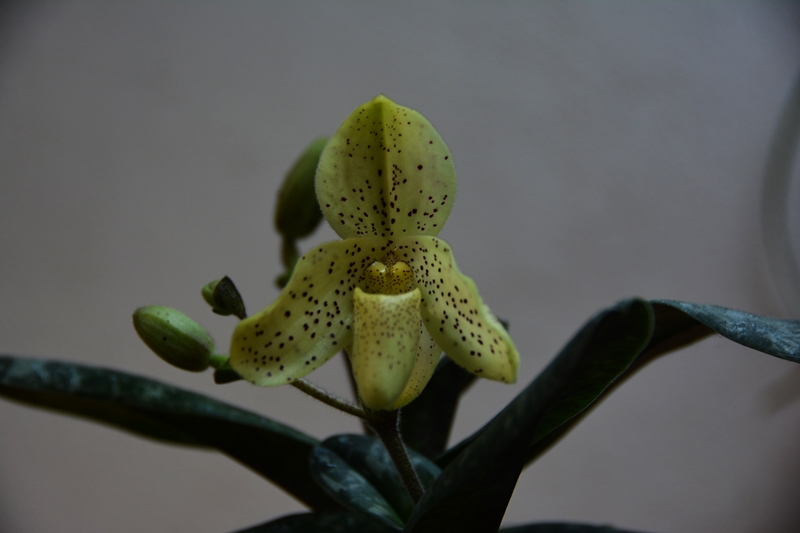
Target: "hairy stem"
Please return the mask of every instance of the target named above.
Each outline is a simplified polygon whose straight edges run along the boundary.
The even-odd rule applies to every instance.
[[[301,378],[291,383],[294,387],[305,393],[326,404],[348,414],[364,419],[365,415],[364,410],[359,407],[341,399]]]
[[[400,435],[398,423],[398,410],[388,411],[377,411],[365,410],[367,422],[382,441],[398,471],[405,486],[411,498],[416,505],[424,494],[422,485],[411,463]]]

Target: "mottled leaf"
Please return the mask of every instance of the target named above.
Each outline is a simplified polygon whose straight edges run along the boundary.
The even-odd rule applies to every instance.
[[[500,529],[500,533],[637,533],[626,529],[621,529],[606,525],[595,525],[572,523],[565,523],[551,522],[549,523],[541,523],[504,528]]]
[[[800,321],[766,317],[713,305],[705,305],[667,300],[653,300],[653,306],[668,306],[677,309],[706,327],[733,341],[758,351],[793,362],[800,362]]]
[[[377,489],[404,522],[409,516],[415,506],[409,495],[395,466],[382,442],[377,438],[364,435],[347,434],[334,436],[325,440],[321,445],[335,453]],[[429,488],[442,471],[434,463],[412,449],[407,449],[409,458],[424,488]]]
[[[328,496],[347,509],[363,515],[387,526],[392,527],[397,530],[402,529],[403,522],[392,507],[378,490],[369,481],[337,454],[333,451],[323,446],[317,446],[312,451],[309,458],[309,466],[312,477]]]
[[[291,428],[255,414],[206,397],[152,380],[116,371],[74,364],[21,357],[0,356],[0,395],[31,405],[94,420],[146,437],[173,444],[185,444],[218,449],[272,481],[311,507],[320,510],[336,510],[341,509],[321,491],[311,478],[307,468],[308,454],[318,441]]]
[[[287,516],[262,524],[236,531],[235,533],[390,533],[397,530],[384,526],[355,513],[335,513],[331,514],[319,513],[301,513]]]

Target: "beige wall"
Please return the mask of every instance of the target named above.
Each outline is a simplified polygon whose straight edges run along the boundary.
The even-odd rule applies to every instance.
[[[210,375],[188,375],[166,366],[146,351],[131,327],[130,314],[136,306],[158,303],[179,308],[210,328],[223,349],[235,321],[212,315],[198,296],[201,284],[226,273],[234,278],[253,312],[278,294],[271,281],[280,271],[271,219],[276,189],[297,153],[316,135],[330,134],[355,106],[380,92],[427,115],[452,148],[460,179],[459,197],[442,237],[452,244],[461,269],[476,280],[487,303],[507,319],[523,358],[518,386],[480,383],[465,400],[455,427],[456,439],[479,427],[521,389],[590,315],[624,297],[672,298],[728,306],[770,315],[787,315],[763,257],[759,220],[760,193],[769,139],[800,62],[799,12],[783,4],[705,3],[435,3],[252,3],[199,5],[187,3],[53,3],[4,9],[0,31],[0,352],[51,357],[117,368],[198,390],[294,425],[318,437],[358,429],[358,423],[311,401],[294,390],[212,385]],[[654,532],[716,532],[791,531],[800,490],[800,373],[790,365],[717,338],[657,362],[619,390],[557,448],[523,473],[505,522],[559,519],[602,522]],[[15,532],[226,532],[302,508],[295,501],[222,455],[170,448],[89,423],[36,411],[0,400],[0,530]],[[348,392],[341,361],[333,360],[313,377],[333,390]],[[334,238],[327,227],[312,239],[314,243]]]

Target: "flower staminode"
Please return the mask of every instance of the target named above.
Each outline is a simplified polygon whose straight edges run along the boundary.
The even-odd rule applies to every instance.
[[[239,323],[231,342],[231,365],[242,377],[255,384],[265,386],[287,384],[306,375],[344,348],[350,357],[360,399],[369,409],[398,409],[420,394],[432,375],[442,351],[462,367],[480,377],[511,383],[516,380],[519,355],[510,337],[480,297],[473,281],[458,270],[449,245],[436,237],[450,213],[456,193],[456,175],[450,151],[432,125],[421,115],[380,95],[353,112],[326,145],[317,167],[316,192],[323,214],[342,240],[319,245],[301,258],[281,295],[269,307]]]

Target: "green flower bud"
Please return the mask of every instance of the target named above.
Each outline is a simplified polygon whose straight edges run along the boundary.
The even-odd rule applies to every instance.
[[[202,287],[201,292],[203,299],[212,307],[216,307],[216,303],[213,296],[214,290],[219,283],[220,280],[215,280],[208,283]]]
[[[315,177],[317,165],[321,154],[328,140],[325,136],[313,141],[300,156],[286,176],[279,193],[275,217],[275,226],[284,238],[292,240],[310,235],[316,228],[321,221],[323,216],[319,206],[315,191]]]
[[[241,319],[246,318],[246,310],[241,296],[235,285],[229,277],[226,276],[220,280],[213,281],[207,284],[201,289],[201,293],[205,301],[211,306],[214,313],[224,316],[233,315]]]
[[[133,315],[133,321],[136,331],[147,346],[166,362],[183,370],[199,372],[208,368],[214,349],[214,342],[208,333],[198,324],[190,318],[176,310],[161,306],[148,306],[137,309]]]
[[[286,268],[285,272],[277,277],[275,281],[279,288],[284,288],[292,274],[300,255],[294,240],[289,238],[284,238],[282,242],[281,254],[283,263]]]

